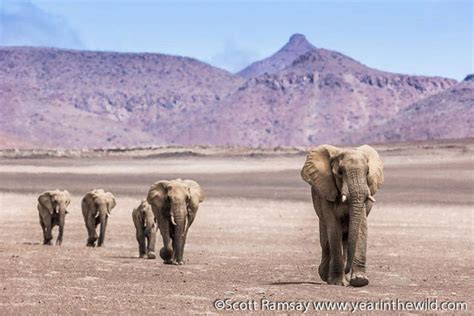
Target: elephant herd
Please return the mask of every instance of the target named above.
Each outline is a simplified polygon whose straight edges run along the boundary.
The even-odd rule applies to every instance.
[[[329,284],[339,285],[366,286],[369,282],[366,273],[367,219],[375,201],[374,196],[384,182],[383,164],[378,152],[367,144],[354,149],[343,149],[329,145],[321,145],[311,150],[308,154],[300,175],[311,187],[313,205],[319,220],[320,241],[322,252],[321,260],[318,270],[321,279]],[[182,265],[184,248],[188,231],[195,218],[199,205],[204,199],[203,191],[198,183],[192,180],[175,179],[170,181],[164,180],[156,182],[150,187],[147,197],[132,211],[132,218],[135,226],[140,258],[155,259],[155,240],[157,229],[162,234],[163,246],[158,253],[166,264]],[[82,200],[81,206],[85,224],[88,234],[87,247],[103,246],[108,218],[116,204],[113,194],[97,188],[87,193]],[[45,244],[51,244],[52,238],[51,230],[55,226],[59,226],[59,232],[56,242],[57,246],[62,243],[67,208],[71,201],[68,191],[53,190],[42,193],[38,199],[38,210]],[[97,235],[97,227],[100,223],[99,237]]]
[[[147,199],[142,201],[138,207],[133,210],[132,217],[136,230],[136,236],[139,247],[139,256],[143,258],[146,256],[150,259],[155,259],[155,244],[156,232],[159,227],[163,241],[163,246],[160,251],[160,255],[165,263],[180,265],[184,264],[183,257],[184,247],[188,230],[195,218],[199,205],[204,199],[204,194],[199,184],[192,180],[177,179],[169,181],[165,180],[159,181],[152,185],[148,193]],[[82,213],[88,234],[87,247],[102,246],[104,242],[108,218],[116,204],[114,195],[101,189],[96,189],[87,193],[83,198],[81,203]],[[51,246],[52,238],[52,228],[59,225],[59,233],[55,245],[61,245],[63,236],[67,207],[71,202],[69,192],[56,189],[42,193],[38,198],[38,207],[40,222],[43,232],[43,243]],[[97,235],[97,227],[100,223],[99,235]]]

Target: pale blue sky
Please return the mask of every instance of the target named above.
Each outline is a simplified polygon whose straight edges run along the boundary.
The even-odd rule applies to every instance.
[[[339,51],[372,67],[388,71],[412,74],[444,76],[460,80],[473,71],[473,1],[380,1],[165,1],[120,1],[0,0],[0,45],[28,45],[115,51],[140,52],[153,52],[189,56],[235,72],[254,61],[268,56],[280,48],[293,33],[303,33],[314,46]]]

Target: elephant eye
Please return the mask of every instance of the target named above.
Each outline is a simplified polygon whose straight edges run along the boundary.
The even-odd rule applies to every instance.
[[[343,175],[343,171],[341,167],[340,169],[339,167],[338,174],[342,176]]]

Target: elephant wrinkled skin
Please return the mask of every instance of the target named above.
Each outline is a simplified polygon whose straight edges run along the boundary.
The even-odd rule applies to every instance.
[[[155,250],[155,244],[157,225],[154,213],[150,204],[145,200],[143,200],[138,207],[133,210],[132,215],[133,220],[136,230],[136,238],[139,245],[139,257],[143,259],[146,255],[150,259],[156,259]]]
[[[320,241],[322,249],[322,258],[319,267],[319,274],[322,280],[330,284],[344,285],[361,286],[367,285],[369,281],[366,275],[367,219],[375,201],[373,197],[382,185],[384,180],[382,161],[376,150],[366,144],[353,150],[342,149],[328,145],[321,145],[310,151],[301,172],[302,179],[310,185],[314,207],[319,219]]]
[[[116,205],[115,197],[112,193],[106,192],[102,189],[97,189],[91,191],[84,196],[81,203],[82,211],[88,235],[87,246],[90,247],[94,247],[98,238],[98,247],[102,246],[104,242],[108,218],[110,217],[111,211]],[[101,224],[99,237],[97,237],[96,227]]]
[[[184,263],[183,258],[184,247],[188,230],[195,218],[199,205],[204,199],[204,195],[202,190],[198,183],[192,180],[184,180],[179,179],[168,181],[159,181],[152,185],[148,193],[147,200],[151,205],[159,226],[163,241],[163,248],[160,249],[160,256],[166,264],[173,264],[180,265]]]
[[[69,191],[54,190],[43,192],[38,198],[38,204],[37,208],[39,213],[40,224],[42,228],[44,238],[43,243],[46,245],[51,245],[52,235],[52,229],[55,226],[59,226],[59,233],[56,241],[56,245],[60,245],[62,244],[65,221],[65,215],[68,213],[67,208],[71,201]]]

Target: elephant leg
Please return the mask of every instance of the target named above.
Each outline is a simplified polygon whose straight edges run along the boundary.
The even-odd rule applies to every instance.
[[[48,238],[46,226],[41,216],[40,217],[40,224],[42,228],[43,234],[43,242],[45,245],[51,243],[48,243],[47,238]]]
[[[350,281],[351,286],[359,287],[368,285],[369,281],[366,275],[366,260],[367,238],[367,220],[364,215],[360,227],[359,235],[356,247],[355,255],[354,260],[352,266],[352,271]]]
[[[320,239],[320,243],[322,252],[321,262],[318,269],[319,274],[322,280],[326,282],[328,279],[329,270],[330,256],[330,252],[327,229],[325,223],[324,224],[320,218],[319,225]]]
[[[139,257],[141,258],[145,258],[146,254],[146,250],[145,237],[144,233],[137,230],[136,234],[136,238],[139,245]]]
[[[349,220],[347,219],[343,219],[345,220],[341,220],[342,234],[343,263],[345,264],[347,261],[347,256],[348,240],[348,236]],[[348,284],[349,283],[350,277],[350,273],[346,273],[348,274],[345,274],[345,280]]]
[[[88,231],[88,235],[87,246],[90,247],[95,247],[96,240],[98,239],[96,229],[97,224],[96,219],[92,216],[90,216],[87,221],[86,226]]]
[[[44,240],[43,243],[45,245],[50,245],[52,244],[51,241],[53,239],[52,234],[52,229],[51,216],[46,216],[46,218],[41,218],[41,225],[43,229]]]
[[[330,254],[329,271],[327,283],[335,285],[347,285],[344,276],[344,266],[342,250],[342,231],[341,227],[340,222],[336,217],[335,212],[332,211],[333,208],[332,205],[327,205],[330,207],[325,214],[326,224],[327,226]]]
[[[156,258],[155,251],[155,247],[156,233],[153,231],[154,232],[150,232],[148,236],[146,237],[147,241],[147,255],[148,259],[154,259]]]
[[[181,245],[179,242],[180,237],[178,232],[176,232],[176,226],[173,226],[172,229],[174,229],[173,236],[172,240],[173,254],[171,261],[174,264],[178,264],[179,260],[178,261],[178,256],[181,250]]]
[[[342,248],[343,246],[343,263],[345,264],[347,261],[347,256],[348,238],[348,233],[343,233]],[[345,279],[346,283],[348,283],[350,279],[350,273],[346,274],[345,275]]]
[[[163,246],[160,250],[160,256],[164,261],[165,264],[170,264],[172,263],[172,259],[174,255],[170,233],[171,233],[169,220],[163,217],[160,217],[158,221],[161,235],[162,237],[163,242]]]

